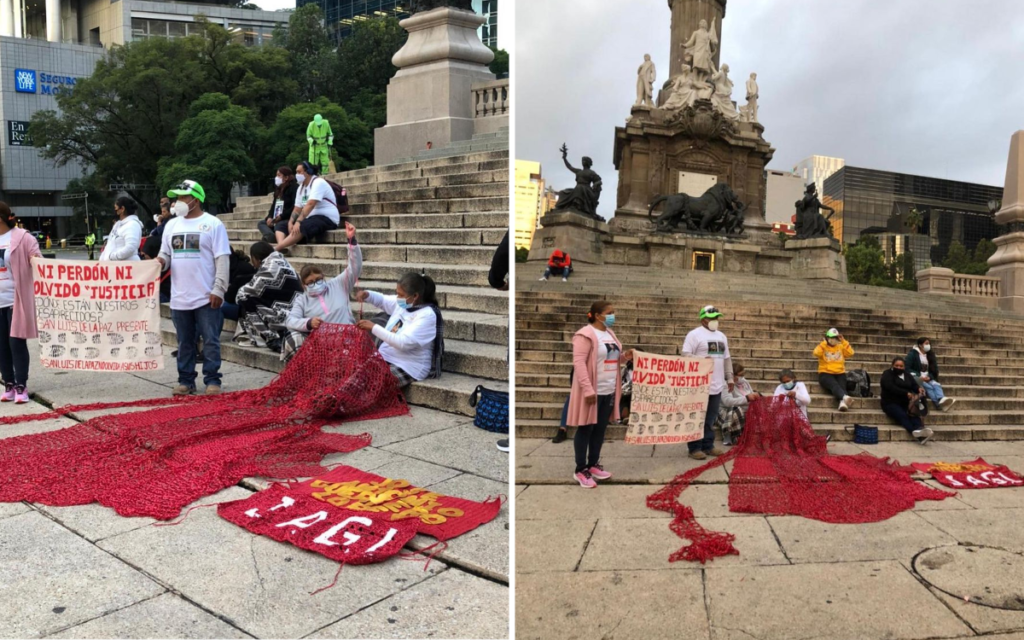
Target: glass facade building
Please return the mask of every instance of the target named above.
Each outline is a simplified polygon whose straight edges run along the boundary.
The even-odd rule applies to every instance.
[[[324,14],[327,27],[336,43],[351,34],[353,26],[358,22],[379,17],[391,16],[401,19],[409,17],[412,6],[412,0],[297,0],[298,7],[313,3],[319,5]],[[479,31],[482,40],[486,45],[497,47],[498,38],[497,7],[498,0],[473,0],[472,4],[475,11],[485,17],[487,21]]]
[[[972,252],[981,239],[994,239],[999,233],[989,202],[1002,200],[1003,188],[949,180],[845,166],[825,180],[821,202],[836,209],[832,222],[836,237],[844,243],[853,244],[864,234],[877,234],[890,261],[909,248],[913,253],[918,269],[940,264],[944,260],[953,241],[958,241]],[[916,221],[912,211],[917,211]]]

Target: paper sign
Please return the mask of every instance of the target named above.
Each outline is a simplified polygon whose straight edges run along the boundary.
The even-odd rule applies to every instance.
[[[160,264],[156,261],[97,262],[33,258],[34,288],[42,365],[47,368],[115,372],[151,371],[163,368],[162,343],[160,331],[159,286]]]
[[[714,361],[710,358],[685,357],[651,354],[637,351],[634,355],[633,381],[629,425],[625,440],[629,444],[677,444],[700,440],[704,434],[704,423]]]

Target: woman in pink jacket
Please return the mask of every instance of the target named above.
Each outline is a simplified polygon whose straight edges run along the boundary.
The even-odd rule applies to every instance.
[[[20,404],[29,402],[29,395],[26,389],[29,370],[29,356],[27,339],[38,338],[33,288],[32,257],[41,255],[37,240],[28,232],[15,226],[15,218],[8,205],[0,200],[0,370],[5,386],[0,402],[13,402]]]
[[[611,329],[615,322],[614,307],[610,302],[601,301],[593,304],[588,315],[588,325],[580,329],[573,337],[573,360],[574,372],[569,402],[566,424],[577,428],[574,440],[576,467],[574,477],[583,488],[596,488],[595,479],[607,479],[612,476],[600,466],[599,460],[607,426],[610,420],[618,420],[621,391],[620,363],[632,360],[632,350],[623,353],[621,344]]]

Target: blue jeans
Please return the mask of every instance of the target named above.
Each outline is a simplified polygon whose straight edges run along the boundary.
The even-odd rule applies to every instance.
[[[220,344],[220,334],[223,328],[224,316],[220,309],[214,309],[208,304],[193,310],[172,310],[172,320],[176,331],[178,343],[177,367],[179,384],[194,388],[197,376],[196,369],[196,348],[197,336],[203,339],[203,367],[204,381],[206,385],[221,385],[221,375],[219,371],[221,365]]]
[[[557,275],[561,275],[565,278],[568,279],[572,272],[572,267],[553,267],[549,266],[545,269],[544,276],[545,278],[549,278],[553,274]]]
[[[944,397],[944,392],[939,382],[933,381],[926,382],[917,377],[916,380],[921,387],[925,390],[927,396],[937,408],[939,403]]]
[[[238,321],[239,317],[239,306],[233,303],[225,302],[222,305],[221,310],[225,319],[229,320]]]
[[[714,448],[714,443],[715,439],[713,427],[721,406],[721,393],[710,395],[708,401],[708,406],[704,424],[704,435],[703,439],[687,443],[688,448],[691,453],[698,451],[708,452]]]
[[[882,406],[883,411],[886,415],[895,420],[909,433],[923,428],[923,423],[920,417],[913,417],[909,415],[907,407],[900,404],[883,403]]]

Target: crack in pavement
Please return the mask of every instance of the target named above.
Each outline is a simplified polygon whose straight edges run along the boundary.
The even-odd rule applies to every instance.
[[[257,536],[253,535],[250,539],[250,550],[254,568],[258,579],[259,579],[261,590],[266,591],[265,585],[260,571],[258,565],[255,555],[255,551],[254,547]]]

